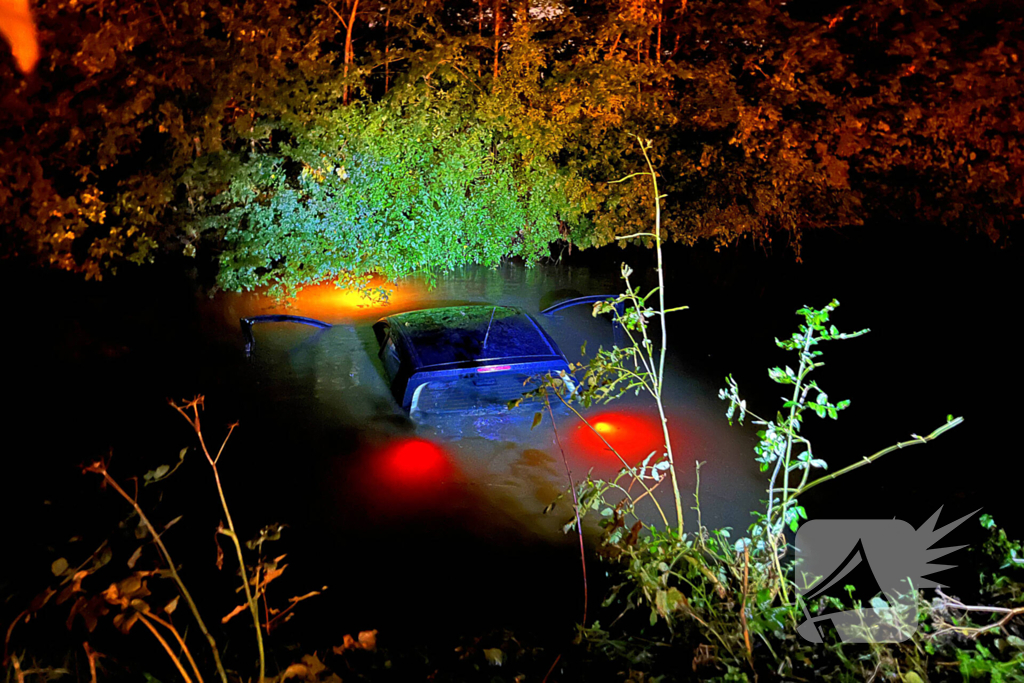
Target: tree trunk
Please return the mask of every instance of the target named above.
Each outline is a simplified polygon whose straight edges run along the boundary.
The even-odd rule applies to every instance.
[[[478,32],[479,42],[482,50],[483,40],[483,30],[484,10],[485,0],[478,0]],[[477,70],[478,77],[482,76],[482,66],[483,62],[482,53],[478,53]]]
[[[495,0],[494,7],[494,50],[493,73],[493,77],[497,79],[499,72],[500,39],[501,23],[501,0]]]
[[[352,38],[355,20],[359,3],[359,0],[353,0],[350,15],[346,27],[346,35],[344,55],[344,70],[343,74],[346,81],[343,98],[343,104],[348,105],[350,97],[350,88],[347,82],[350,66],[354,60],[354,52],[352,46]]]
[[[656,44],[656,63],[660,65],[662,60],[662,36],[663,14],[663,0],[659,0],[658,5],[658,18]]]
[[[385,30],[385,39],[386,43],[385,48],[385,95],[389,89],[389,60],[390,42],[389,38],[390,16],[390,5],[389,5],[386,13]]]

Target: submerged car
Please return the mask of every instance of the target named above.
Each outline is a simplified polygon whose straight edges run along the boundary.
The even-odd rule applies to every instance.
[[[529,378],[549,374],[570,373],[569,363],[555,342],[531,316],[516,307],[476,304],[413,311],[384,317],[373,326],[380,349],[379,354],[393,394],[402,408],[413,416],[440,413],[477,414],[505,410],[509,401],[519,398],[531,389]]]

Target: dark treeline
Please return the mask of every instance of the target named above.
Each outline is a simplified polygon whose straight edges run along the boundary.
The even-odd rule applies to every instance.
[[[7,54],[0,69],[0,220],[5,225],[4,254],[101,278],[125,263],[146,263],[164,252],[193,258],[225,288],[287,287],[328,278],[358,279],[370,271],[393,277],[516,256],[535,259],[557,239],[579,248],[610,243],[618,235],[650,229],[652,197],[642,178],[610,183],[641,169],[635,136],[650,141],[667,193],[666,226],[674,240],[728,242],[743,238],[787,244],[797,255],[804,230],[852,227],[879,216],[984,234],[1004,245],[1022,218],[1021,75],[1022,9],[1010,2],[882,0],[863,3],[684,0],[600,2],[285,0],[260,1],[64,0],[39,2],[35,8],[43,56],[33,75],[21,76]]]

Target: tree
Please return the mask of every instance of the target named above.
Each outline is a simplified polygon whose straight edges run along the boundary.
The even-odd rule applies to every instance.
[[[784,240],[799,255],[800,237],[809,230],[853,226],[880,216],[980,231],[1004,245],[1022,219],[1021,52],[1024,21],[1019,10],[980,0],[936,5],[926,0],[879,0],[833,9],[810,3],[644,0],[502,2],[402,0],[384,4],[198,0],[191,3],[76,2],[69,5],[46,0],[36,10],[44,58],[33,76],[20,75],[9,60],[0,78],[0,217],[6,229],[4,253],[99,277],[125,263],[143,263],[162,253],[183,253],[218,263],[220,285],[234,289],[273,284],[287,289],[325,277],[357,282],[371,270],[396,278],[415,271],[435,273],[466,263],[494,264],[504,256],[538,257],[554,239],[585,247],[604,245],[650,221],[650,189],[636,180],[611,184],[640,167],[630,136],[648,138],[672,208],[663,222],[673,240]]]

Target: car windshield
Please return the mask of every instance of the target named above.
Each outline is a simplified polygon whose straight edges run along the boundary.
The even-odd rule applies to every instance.
[[[397,315],[392,318],[392,324],[399,326],[402,333],[408,340],[417,366],[422,367],[470,361],[498,360],[534,356],[554,356],[558,355],[531,319],[516,308],[497,306],[466,306],[423,310]]]

